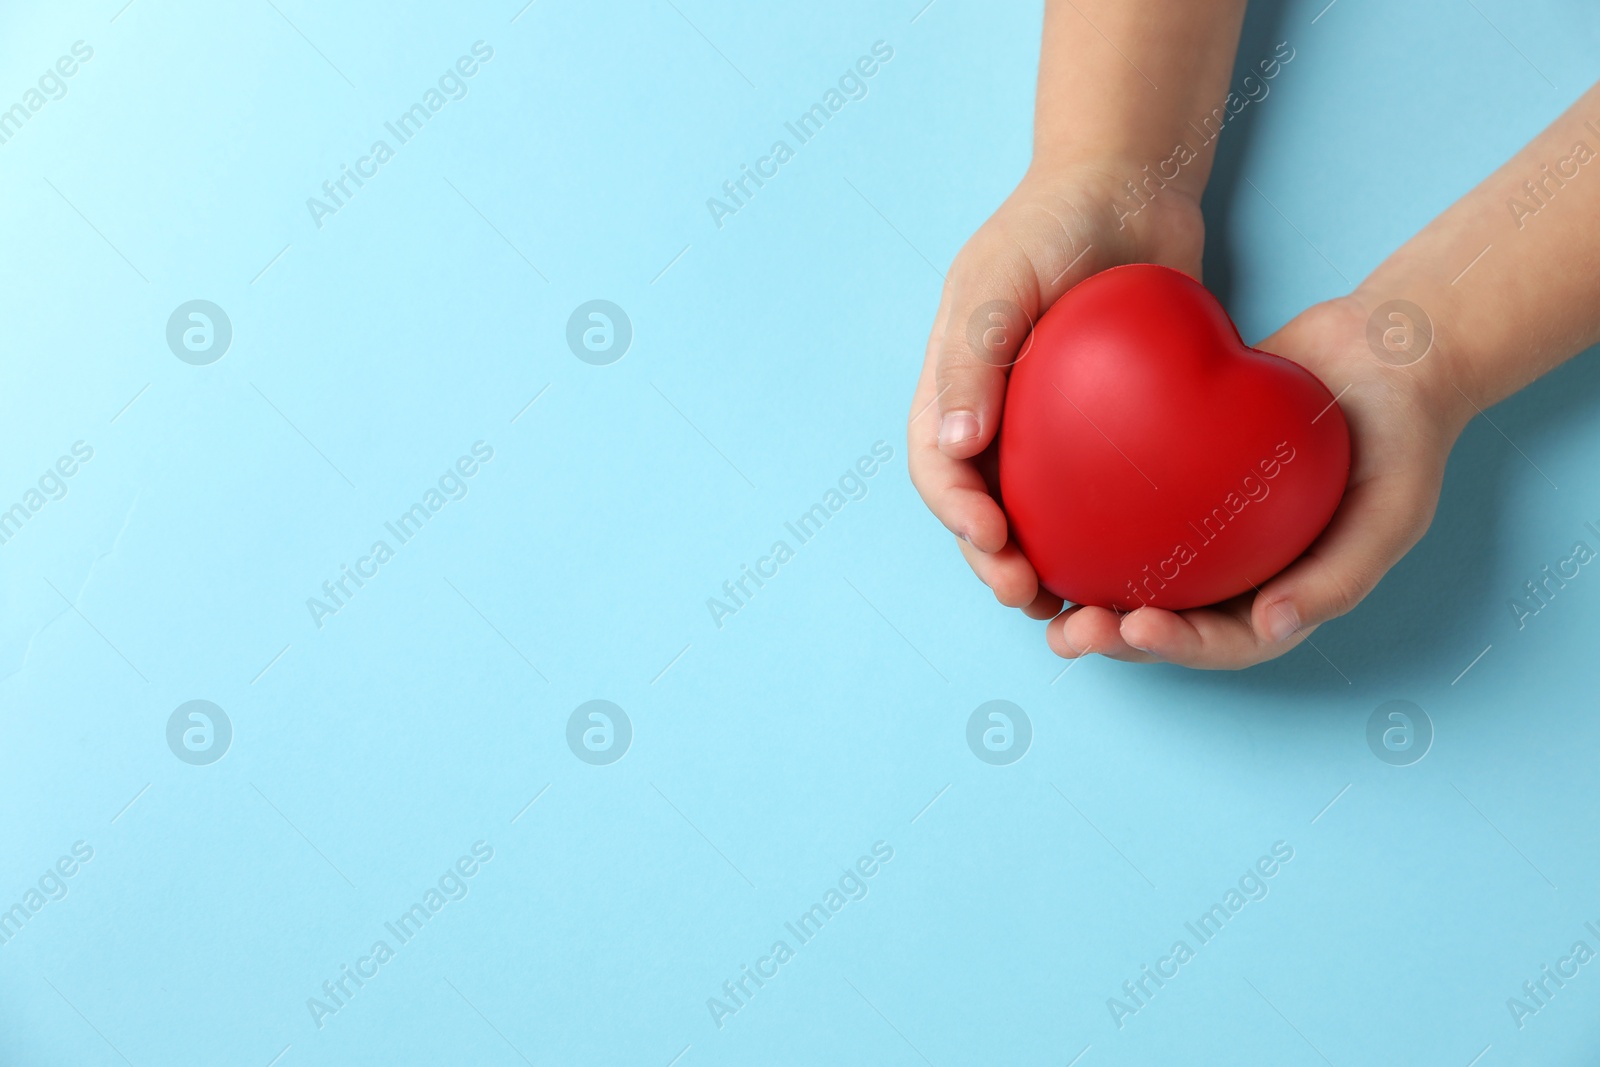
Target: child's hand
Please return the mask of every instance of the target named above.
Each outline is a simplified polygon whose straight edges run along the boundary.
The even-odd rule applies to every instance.
[[[1041,590],[1033,568],[1009,539],[1007,522],[991,488],[993,445],[1000,422],[1008,371],[1033,323],[1064,292],[1083,278],[1115,265],[1142,261],[1167,265],[1199,277],[1204,225],[1196,198],[1174,186],[1164,189],[1134,215],[1121,180],[1087,168],[1048,178],[1030,175],[960,251],[949,271],[913,400],[908,428],[909,474],[927,506],[957,537],[963,556],[1002,604],[1022,608],[1033,618],[1048,619],[1061,609],[1061,600]]]
[[[1352,610],[1425,532],[1435,511],[1447,455],[1474,408],[1437,370],[1438,352],[1404,368],[1379,359],[1367,343],[1368,306],[1355,296],[1311,307],[1258,347],[1304,364],[1337,395],[1351,433],[1352,463],[1347,492],[1327,529],[1300,559],[1252,593],[1213,607],[1174,612],[1145,606],[1123,616],[1101,606],[1070,609],[1047,627],[1047,642],[1056,653],[1071,659],[1088,652],[1128,661],[1165,661],[1196,668],[1229,669],[1248,666],[1280,655],[1304,640],[1318,625]]]
[[[1199,206],[1217,141],[1194,123],[1226,98],[1246,0],[1046,0],[1034,118],[1033,161],[1021,184],[958,254],[947,277],[907,426],[910,477],[930,509],[956,536],[969,563],[1000,601],[1044,620],[1060,610],[1061,601],[1040,590],[1034,569],[1008,540],[1007,522],[983,473],[1001,416],[1007,372],[1034,321],[1075,282],[1108,267],[1133,262],[1158,262],[1198,277],[1204,234]],[[1180,142],[1191,150],[1175,163]]]

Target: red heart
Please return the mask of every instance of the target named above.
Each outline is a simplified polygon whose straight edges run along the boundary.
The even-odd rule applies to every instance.
[[[1175,610],[1217,603],[1258,586],[1299,556],[1327,525],[1343,494],[1349,471],[1349,436],[1343,413],[1324,384],[1298,363],[1245,346],[1224,309],[1202,285],[1176,270],[1143,264],[1118,267],[1093,276],[1071,289],[1039,320],[1010,375],[999,439],[999,479],[1012,536],[1048,590],[1070,602],[1130,610],[1145,605]]]

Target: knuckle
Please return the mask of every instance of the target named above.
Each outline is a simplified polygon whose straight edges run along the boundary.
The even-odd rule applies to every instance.
[[[1362,601],[1375,583],[1367,580],[1362,574],[1348,571],[1334,571],[1327,576],[1322,597],[1324,609],[1320,614],[1328,618],[1337,618],[1349,613]]]

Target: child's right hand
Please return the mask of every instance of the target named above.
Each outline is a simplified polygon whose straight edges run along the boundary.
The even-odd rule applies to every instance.
[[[1061,610],[1062,601],[1040,588],[1035,571],[1008,536],[1007,522],[993,492],[993,444],[1000,421],[1008,372],[1033,323],[1068,289],[1090,275],[1119,264],[1146,262],[1171,266],[1199,279],[1204,230],[1198,199],[1174,185],[1161,190],[1134,215],[1122,180],[1112,175],[1137,169],[1126,166],[1083,167],[1047,177],[1031,172],[957,255],[947,277],[912,404],[908,428],[908,462],[911,479],[931,512],[954,534],[969,565],[1003,605],[1022,608],[1031,618],[1048,619]]]

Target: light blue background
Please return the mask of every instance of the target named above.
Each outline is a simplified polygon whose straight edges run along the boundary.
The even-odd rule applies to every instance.
[[[1600,576],[1587,569],[1520,632],[1507,602],[1600,519],[1600,368],[1584,357],[1471,425],[1453,459],[1434,530],[1362,607],[1277,664],[1226,676],[1052,657],[1037,624],[995,606],[905,478],[903,421],[944,266],[1026,166],[1040,7],[964,1],[750,5],[721,0],[330,6],[298,0],[98,0],[9,7],[0,27],[0,106],[10,106],[78,39],[95,55],[0,151],[1,508],[81,438],[95,456],[1,551],[1,908],[81,839],[95,855],[0,951],[0,1062],[10,1065],[439,1063],[870,1064],[1580,1064],[1600,1048],[1600,964],[1591,964],[1519,1032],[1504,1003],[1600,919],[1596,696]],[[1584,0],[1312,1],[1252,12],[1240,64],[1288,40],[1297,56],[1226,136],[1211,196],[1208,276],[1250,341],[1354,281],[1565,108],[1600,72],[1600,11]],[[495,457],[338,615],[315,627],[304,603],[479,439]],[[895,451],[884,471],[720,630],[704,604],[880,439]],[[304,205],[478,39],[495,58],[320,231]],[[895,53],[854,100],[720,231],[704,204],[880,39]],[[1105,1004],[1280,839],[1295,859],[1122,1030]],[[305,1005],[478,840],[495,858],[321,1030]],[[705,1006],[878,840],[895,858],[720,1031]],[[1433,750],[1409,768],[1380,763],[1364,741],[1367,716],[1388,699],[1414,700],[1436,724]],[[1033,747],[1019,763],[989,767],[965,747],[966,717],[988,699],[1014,700],[1032,718]],[[567,315],[594,297],[625,307],[636,335],[620,363],[591,367],[566,348]],[[168,314],[195,297],[226,308],[235,338],[220,362],[195,368],[166,348]],[[623,706],[636,734],[620,762],[591,767],[566,747],[568,714],[595,697]],[[167,716],[191,698],[223,706],[236,733],[220,762],[191,767],[166,747]]]

